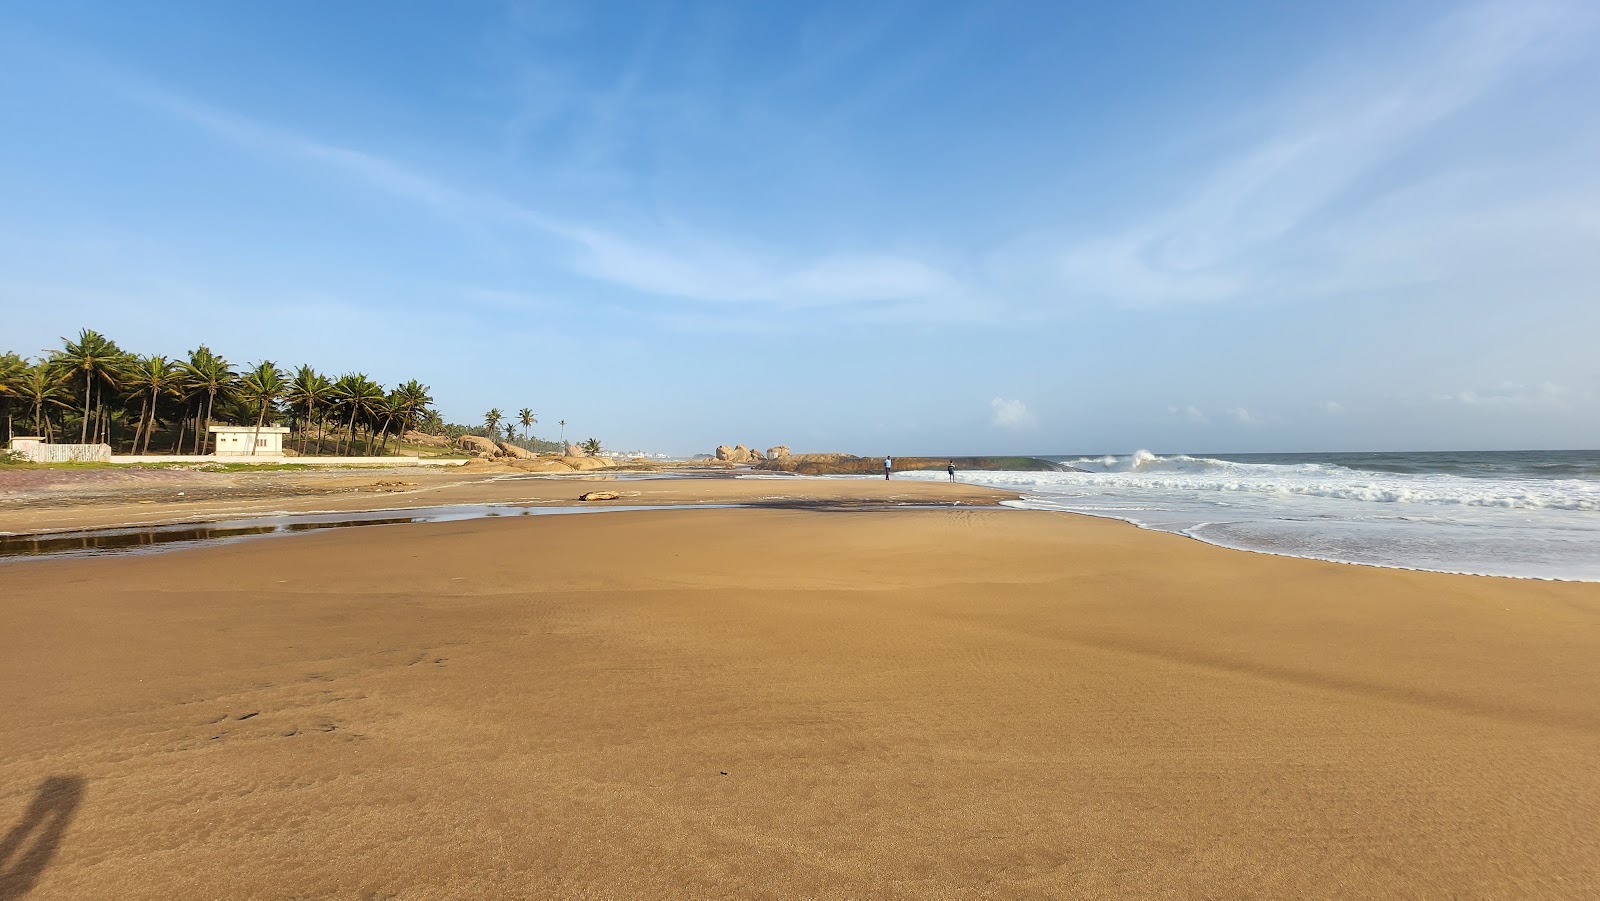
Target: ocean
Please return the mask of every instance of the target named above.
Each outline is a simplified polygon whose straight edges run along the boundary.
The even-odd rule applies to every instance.
[[[1127,455],[1045,457],[1088,472],[960,472],[960,481],[1014,490],[1025,497],[1017,506],[1105,516],[1231,548],[1326,560],[1420,570],[1544,579],[1600,581],[1600,451],[1433,452],[1292,454],[1156,454],[1143,450]],[[904,473],[903,478],[943,479],[944,473]]]

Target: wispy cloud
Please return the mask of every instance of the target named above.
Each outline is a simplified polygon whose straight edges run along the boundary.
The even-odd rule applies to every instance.
[[[1206,425],[1210,424],[1210,419],[1200,408],[1193,404],[1189,404],[1181,407],[1176,405],[1169,406],[1168,411],[1170,415],[1181,418],[1192,423]]]
[[[956,297],[962,289],[958,281],[944,271],[914,258],[883,252],[844,252],[795,257],[754,250],[728,239],[663,228],[653,240],[639,240],[591,224],[565,219],[492,193],[470,191],[377,154],[321,141],[163,91],[145,87],[130,92],[141,102],[250,151],[296,161],[347,176],[360,185],[411,202],[468,231],[512,241],[531,232],[545,240],[557,239],[570,249],[569,266],[575,273],[645,294],[708,302],[751,302],[796,307],[837,306],[879,302],[940,303]]]
[[[1506,382],[1492,388],[1465,390],[1453,394],[1437,396],[1438,401],[1471,407],[1548,410],[1570,410],[1593,399],[1593,392],[1550,382],[1533,385]]]
[[[1186,199],[1134,226],[1069,246],[1057,258],[1056,274],[1067,289],[1086,296],[1112,298],[1134,305],[1237,298],[1263,291],[1303,291],[1307,265],[1319,271],[1319,279],[1341,268],[1340,249],[1321,239],[1329,211],[1350,200],[1368,178],[1432,128],[1540,64],[1548,47],[1573,31],[1592,27],[1594,15],[1583,4],[1519,1],[1482,4],[1456,13],[1393,52],[1404,55],[1384,60],[1342,60],[1343,71],[1317,70],[1315,79],[1285,97],[1271,116],[1273,129],[1203,175]]]
[[[1229,415],[1239,423],[1247,425],[1259,425],[1270,421],[1271,417],[1244,407],[1236,407],[1229,410]]]

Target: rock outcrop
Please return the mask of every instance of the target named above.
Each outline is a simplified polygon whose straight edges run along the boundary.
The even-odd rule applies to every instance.
[[[789,446],[776,446],[768,449],[766,453],[766,459],[770,461],[774,461],[788,458],[791,454]]]
[[[564,456],[569,457],[580,457],[584,455],[582,448],[577,445],[570,443],[566,443],[564,450]]]
[[[741,443],[733,447],[725,445],[720,446],[716,449],[715,456],[717,460],[732,463],[752,463],[759,462],[765,459],[764,455],[759,451],[750,449]]]
[[[447,437],[433,435],[415,430],[406,430],[402,436],[403,440],[408,443],[432,447],[447,448],[452,444]]]
[[[622,496],[618,491],[602,490],[588,492],[579,496],[578,500],[583,501],[588,501],[611,500],[620,498]]]
[[[519,446],[505,442],[497,442],[497,446],[503,455],[519,459],[535,459],[538,455]]]
[[[484,437],[473,435],[464,435],[459,439],[462,448],[477,456],[490,457],[499,456],[501,452],[496,442]]]
[[[526,472],[539,473],[567,473],[575,471],[574,468],[564,463],[558,458],[542,457],[528,460],[518,460],[513,464],[517,470]]]
[[[575,470],[585,471],[604,468],[614,465],[614,461],[609,458],[596,456],[564,456],[560,461]]]

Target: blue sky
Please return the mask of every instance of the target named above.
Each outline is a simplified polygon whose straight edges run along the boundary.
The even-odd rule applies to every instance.
[[[543,433],[602,437],[611,447],[693,452],[736,441],[865,454],[1600,447],[1600,7],[1590,2],[1428,3],[474,3],[0,4],[0,347],[35,353],[88,325],[141,352],[179,354],[203,340],[241,364],[263,358],[429,383],[448,419],[475,422],[489,406],[537,409]]]

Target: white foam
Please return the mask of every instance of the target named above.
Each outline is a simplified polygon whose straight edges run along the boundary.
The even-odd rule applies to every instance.
[[[1473,574],[1600,581],[1600,482],[1578,479],[1490,478],[1352,470],[1330,463],[1245,463],[1181,455],[1161,456],[1141,451],[1132,455],[1085,458],[1069,463],[1089,472],[962,472],[958,478],[969,483],[1014,490],[1024,496],[1023,506],[1112,517],[1230,547],[1334,561]],[[900,478],[943,479],[943,472],[910,472]]]

